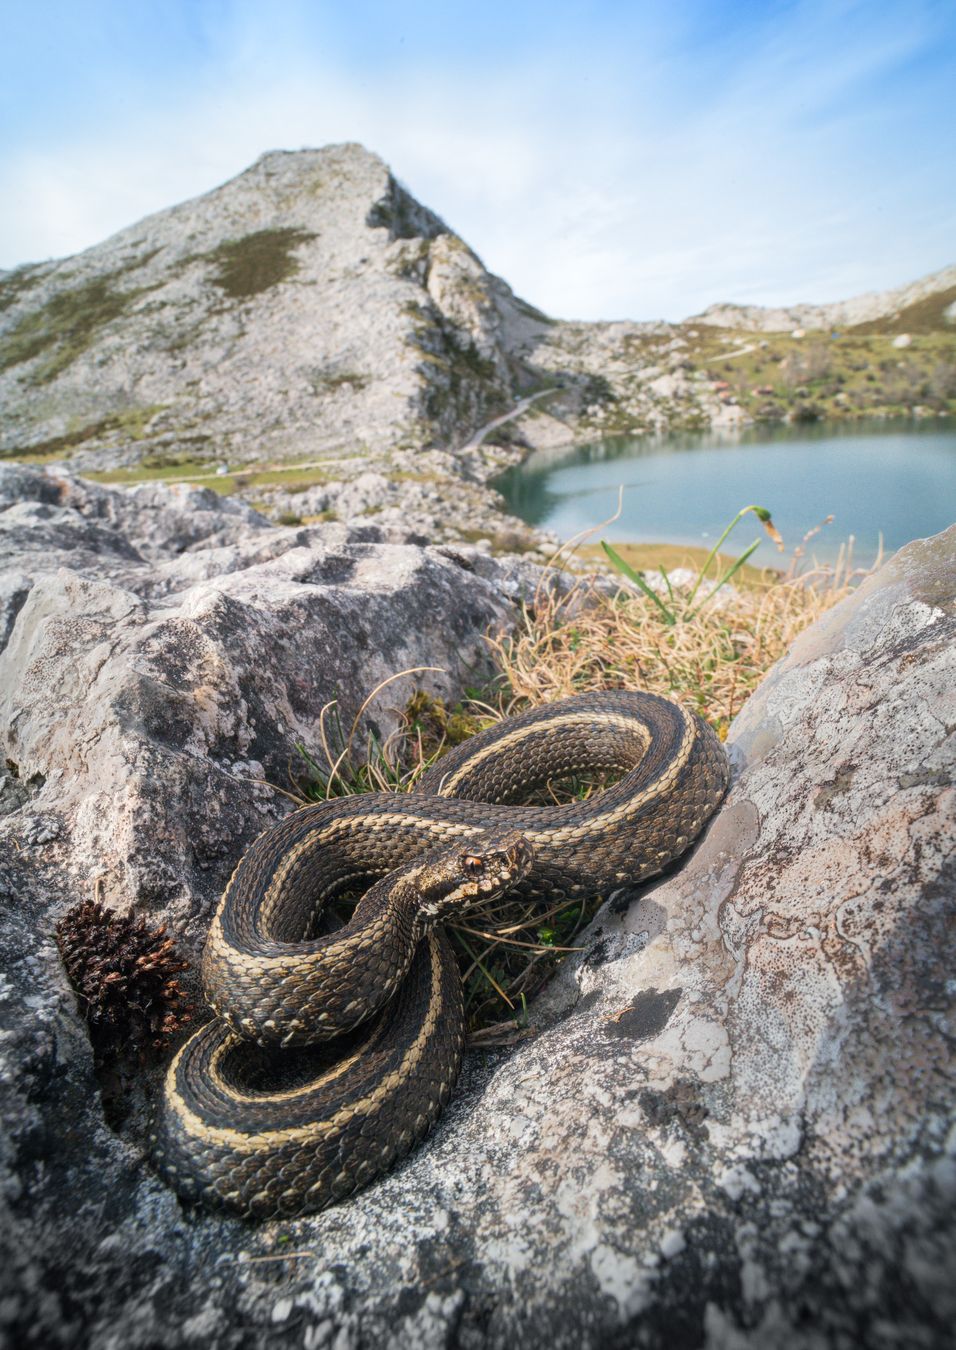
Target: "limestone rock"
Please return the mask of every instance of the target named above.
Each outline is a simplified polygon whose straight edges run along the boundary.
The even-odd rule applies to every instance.
[[[164,555],[156,522],[134,528],[130,503],[97,516],[99,551],[49,522],[50,562],[27,557],[8,584],[10,623],[0,682],[7,750],[19,776],[0,788],[2,831],[4,1074],[2,1315],[16,1344],[117,1346],[666,1347],[933,1347],[948,1344],[956,1303],[951,1253],[956,1202],[952,1070],[956,531],[908,547],[799,640],[752,698],[730,732],[738,775],[725,805],[689,862],[671,877],[605,907],[532,1015],[536,1035],[509,1051],[470,1056],[456,1098],[432,1137],[394,1173],[349,1202],[310,1219],[256,1227],[182,1208],[143,1161],[144,1099],[116,1134],[104,1124],[85,1035],[50,941],[55,918],[102,873],[108,898],[165,916],[193,954],[219,887],[253,832],[284,807],[257,779],[278,779],[296,739],[313,739],[320,704],[337,689],[351,710],[376,676],[427,659],[461,678],[482,626],[508,614],[502,569],[476,552],[419,548],[337,526],[278,530],[247,521],[245,538]],[[41,477],[13,484],[11,514],[31,504],[85,517]],[[372,711],[384,730],[388,699]]]

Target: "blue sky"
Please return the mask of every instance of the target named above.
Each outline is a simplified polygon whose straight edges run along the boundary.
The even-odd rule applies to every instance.
[[[275,0],[2,0],[0,82],[0,267],[80,251],[142,216],[209,189],[240,171],[264,151],[357,139],[383,156],[416,196],[443,216],[518,293],[556,316],[581,318],[681,318],[719,299],[771,304],[826,300],[897,285],[956,260],[956,7],[951,0],[765,0],[758,4],[594,0],[590,3],[455,3]]]

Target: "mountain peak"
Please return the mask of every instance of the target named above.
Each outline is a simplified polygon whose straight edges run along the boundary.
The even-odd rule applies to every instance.
[[[314,149],[267,152],[245,171],[201,196],[154,214],[72,259],[21,268],[0,278],[0,392],[6,411],[0,450],[68,441],[69,445],[128,445],[128,427],[134,423],[153,456],[171,445],[234,459],[321,453],[349,444],[377,446],[445,441],[509,400],[513,372],[501,341],[502,325],[519,315],[509,288],[486,272],[473,252],[394,178],[384,160],[357,143]]]

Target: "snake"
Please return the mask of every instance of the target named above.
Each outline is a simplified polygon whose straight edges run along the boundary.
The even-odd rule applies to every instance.
[[[181,1196],[257,1220],[319,1212],[387,1172],[427,1134],[453,1093],[466,1037],[462,990],[454,949],[444,926],[477,902],[508,893],[555,903],[605,895],[658,874],[690,847],[722,800],[730,776],[726,754],[716,734],[696,713],[658,695],[630,690],[578,694],[499,722],[445,753],[410,792],[365,792],[304,805],[265,829],[241,857],[213,915],[202,960],[203,985],[213,1016],[182,1045],[168,1067],[152,1146],[160,1174]],[[559,806],[528,803],[547,784],[596,771],[620,778],[586,798]],[[344,926],[317,932],[324,910],[335,897],[367,888]]]

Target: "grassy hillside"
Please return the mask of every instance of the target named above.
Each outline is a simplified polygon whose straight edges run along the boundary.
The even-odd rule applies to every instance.
[[[949,306],[956,304],[956,285],[931,295],[898,311],[895,316],[857,325],[851,330],[858,334],[870,333],[915,334],[947,332],[954,337],[954,323],[947,320],[946,311]]]
[[[799,338],[783,333],[757,334],[702,327],[685,329],[688,363],[705,373],[724,403],[736,403],[756,421],[842,419],[876,415],[896,416],[923,413],[956,413],[956,335],[951,331],[917,331],[915,322],[904,329],[911,337],[908,347],[893,347],[896,323],[887,332],[884,320],[884,332],[870,332],[871,325],[829,332],[810,332]],[[927,323],[937,297],[917,305]]]

